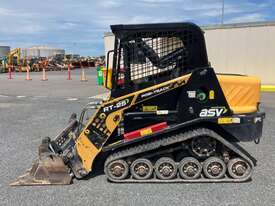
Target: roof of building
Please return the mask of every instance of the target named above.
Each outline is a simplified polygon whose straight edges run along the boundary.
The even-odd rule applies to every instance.
[[[208,30],[225,29],[241,28],[254,27],[260,27],[271,26],[275,26],[275,21],[264,21],[262,22],[255,22],[237,23],[225,24],[209,25],[199,26],[204,30]],[[113,36],[113,33],[111,32],[105,32],[104,35],[104,37],[111,36]]]
[[[275,26],[275,21],[266,21],[262,22],[253,22],[239,23],[225,24],[213,25],[209,25],[201,26],[202,29],[205,30],[223,29],[225,29],[239,28],[254,27],[260,27],[271,26]]]

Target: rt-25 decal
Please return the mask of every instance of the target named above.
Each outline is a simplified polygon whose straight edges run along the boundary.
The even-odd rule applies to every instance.
[[[206,109],[202,109],[199,115],[201,117],[218,117],[227,112],[227,109],[224,107],[213,107],[215,108]]]
[[[112,111],[126,106],[130,103],[130,99],[124,99],[122,100],[117,102],[106,106],[103,108],[103,112],[110,112]]]

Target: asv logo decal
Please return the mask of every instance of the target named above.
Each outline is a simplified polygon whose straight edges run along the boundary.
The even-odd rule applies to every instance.
[[[227,109],[224,107],[215,107],[217,108],[203,109],[202,109],[199,115],[201,117],[218,117],[227,112]]]

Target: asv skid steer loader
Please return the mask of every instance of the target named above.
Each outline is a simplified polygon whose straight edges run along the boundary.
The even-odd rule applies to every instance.
[[[208,61],[203,31],[193,23],[165,23],[163,24],[116,25],[110,26],[115,36],[114,50],[108,52],[106,85],[111,91],[110,97],[97,105],[97,109],[85,124],[83,115],[95,105],[88,104],[84,109],[78,121],[73,114],[68,125],[55,139],[45,138],[39,148],[39,157],[28,172],[10,185],[32,185],[65,184],[71,183],[73,177],[82,178],[95,170],[95,160],[104,161],[104,173],[111,182],[243,182],[250,178],[256,161],[249,153],[240,146],[238,142],[254,141],[258,143],[262,133],[263,121],[265,114],[259,111],[260,87],[260,80],[253,77],[238,75],[215,74]]]

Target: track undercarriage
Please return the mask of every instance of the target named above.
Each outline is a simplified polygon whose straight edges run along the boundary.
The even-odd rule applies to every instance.
[[[244,151],[240,146],[236,147],[236,143],[232,144],[213,131],[205,128],[200,128],[183,132],[160,138],[158,140],[150,141],[120,150],[111,154],[106,160],[104,169],[108,179],[112,182],[243,182],[249,180],[256,162],[254,158]],[[199,136],[202,141],[197,141]]]

